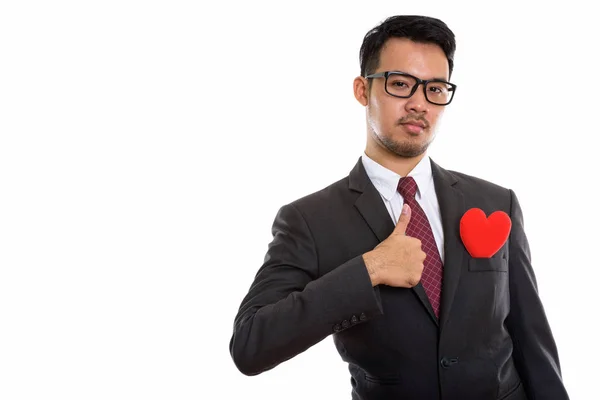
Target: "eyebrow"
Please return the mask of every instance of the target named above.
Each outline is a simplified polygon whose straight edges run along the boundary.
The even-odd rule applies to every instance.
[[[439,77],[433,77],[432,80],[438,80],[443,81],[449,83],[449,80],[445,79],[447,78]],[[412,75],[413,74],[400,70],[390,70],[393,72],[398,72],[410,75]]]

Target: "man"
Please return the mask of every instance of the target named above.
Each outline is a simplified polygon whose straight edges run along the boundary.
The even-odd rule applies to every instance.
[[[371,400],[390,399],[479,399],[569,399],[562,381],[557,349],[538,294],[520,206],[514,192],[483,180],[441,168],[425,154],[435,135],[436,124],[457,89],[450,81],[455,49],[454,34],[440,19],[416,16],[398,16],[390,18],[366,34],[360,51],[361,75],[354,80],[354,96],[366,108],[367,142],[365,152],[346,178],[280,208],[272,228],[273,237],[264,261],[236,316],[230,351],[237,368],[246,375],[260,374],[299,354],[331,334],[342,359],[349,364],[353,399]],[[475,245],[483,233],[467,236],[467,211],[478,208],[487,216],[498,211],[509,221],[496,248],[481,255]]]

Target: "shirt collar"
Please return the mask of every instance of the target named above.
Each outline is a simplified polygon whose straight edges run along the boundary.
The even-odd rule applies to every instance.
[[[367,174],[374,185],[384,198],[389,201],[397,191],[398,184],[401,176],[379,164],[364,153],[361,158]],[[426,154],[419,162],[407,175],[413,177],[418,186],[418,190],[416,195],[419,199],[424,197],[427,192],[433,179],[430,158]]]

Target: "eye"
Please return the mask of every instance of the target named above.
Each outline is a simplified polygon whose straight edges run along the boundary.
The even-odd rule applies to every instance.
[[[400,88],[408,87],[408,86],[405,82],[399,81],[394,81],[390,83],[392,84],[391,85],[395,87]]]
[[[415,80],[408,76],[398,75],[390,75],[387,81],[387,89],[388,93],[401,97],[408,97],[410,93],[413,89],[416,84]]]
[[[451,89],[450,86],[445,83],[435,82],[433,82],[427,85],[428,94],[429,93],[433,94],[431,95],[442,96],[446,96]]]

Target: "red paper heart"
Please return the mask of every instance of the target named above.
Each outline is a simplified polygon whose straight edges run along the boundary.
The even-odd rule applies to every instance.
[[[509,216],[503,211],[495,211],[488,218],[482,209],[476,208],[471,208],[462,217],[460,221],[460,236],[467,250],[472,257],[481,258],[488,258],[493,256],[502,246],[506,241],[509,235],[511,228],[511,221]]]

